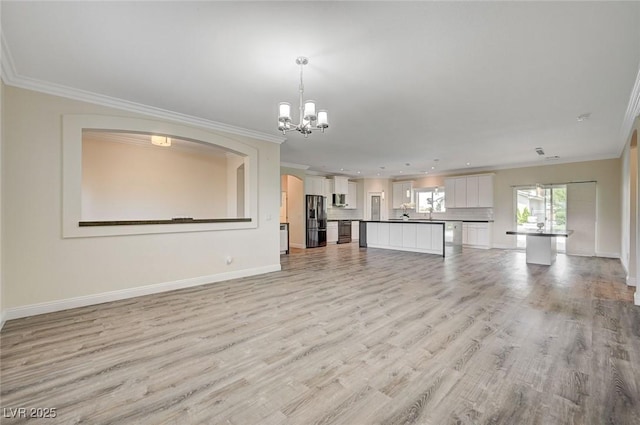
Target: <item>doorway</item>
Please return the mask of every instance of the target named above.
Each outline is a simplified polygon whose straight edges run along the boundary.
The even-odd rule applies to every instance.
[[[295,175],[281,175],[281,213],[281,222],[289,222],[289,246],[292,248],[305,248],[305,225],[304,184],[303,180]]]
[[[539,229],[539,222],[546,229],[556,231],[562,231],[566,230],[567,214],[567,186],[564,184],[553,184],[549,185],[540,185],[519,187],[515,188],[516,213],[515,218],[516,229],[519,231],[530,231]],[[566,238],[557,238],[557,248],[558,252],[566,252]],[[517,248],[522,249],[526,249],[526,236],[522,235],[517,235]]]
[[[371,196],[371,220],[374,221],[380,221],[381,217],[381,196],[379,195],[375,195]]]

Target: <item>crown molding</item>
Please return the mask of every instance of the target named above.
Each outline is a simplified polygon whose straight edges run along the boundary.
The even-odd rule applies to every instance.
[[[280,165],[282,167],[305,170],[309,169],[310,167],[309,165],[297,164],[295,163],[281,162]]]
[[[622,151],[624,149],[632,131],[634,122],[637,117],[640,116],[640,67],[639,67],[634,86],[630,96],[629,102],[625,114],[623,123],[621,129],[621,139],[623,140]]]
[[[19,75],[16,70],[13,59],[4,37],[0,34],[2,52],[1,53],[1,61],[2,79],[6,85],[35,91],[47,94],[85,102],[126,111],[160,119],[174,121],[180,123],[238,136],[242,136],[278,144],[282,144],[287,138],[243,128],[159,108],[95,93]]]

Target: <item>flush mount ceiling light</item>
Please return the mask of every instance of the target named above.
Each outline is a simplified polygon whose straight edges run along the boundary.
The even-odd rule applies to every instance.
[[[171,146],[171,138],[164,136],[160,136],[152,135],[151,138],[151,143],[154,145],[158,146],[167,147]]]
[[[590,111],[589,113],[585,113],[578,116],[577,119],[578,122],[582,122],[587,120],[590,118],[591,114]]]
[[[303,97],[304,93],[303,76],[303,67],[308,64],[308,58],[304,57],[297,57],[296,62],[300,67],[299,104],[299,124],[293,124],[291,117],[291,104],[287,102],[279,102],[278,129],[284,133],[295,130],[303,134],[306,139],[313,129],[318,129],[323,132],[328,126],[328,114],[326,110],[320,110],[316,112],[316,106],[314,101],[310,100],[304,101]]]

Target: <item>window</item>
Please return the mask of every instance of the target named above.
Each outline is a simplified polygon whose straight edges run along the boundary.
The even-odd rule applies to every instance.
[[[416,189],[416,211],[420,213],[439,212],[445,212],[445,191],[437,187],[432,188],[426,188]]]

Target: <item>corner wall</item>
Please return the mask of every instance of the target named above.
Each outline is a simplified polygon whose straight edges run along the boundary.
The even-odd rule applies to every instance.
[[[2,159],[3,143],[4,124],[3,116],[4,90],[4,83],[0,80],[0,330],[4,326],[5,320],[4,295],[3,274],[3,218],[2,209],[3,211],[3,205],[2,200],[4,196],[3,186],[4,184]]]
[[[258,149],[258,227],[254,229],[228,230],[105,237],[62,238],[62,116],[66,114],[96,114],[126,117],[147,117],[120,110],[8,86],[4,87],[2,181],[3,220],[12,225],[3,227],[2,271],[4,292],[2,301],[8,319],[184,287],[279,270],[279,229],[277,220],[279,207],[279,172],[280,148],[278,144],[235,135],[232,139]],[[225,264],[228,257],[232,259],[231,264]]]

